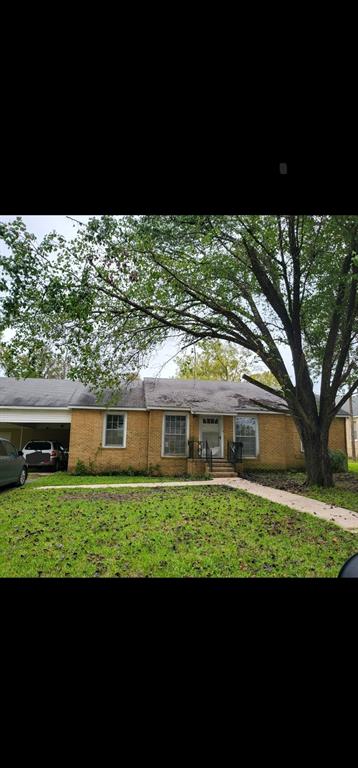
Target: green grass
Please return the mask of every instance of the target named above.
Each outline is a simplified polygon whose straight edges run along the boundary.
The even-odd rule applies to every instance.
[[[343,563],[358,550],[358,536],[340,529],[335,525],[260,498],[221,487],[199,486],[171,489],[81,489],[41,491],[30,486],[1,493],[0,522],[0,576],[5,577],[336,577]]]
[[[358,512],[358,495],[356,491],[351,491],[347,489],[312,487],[304,494],[309,497],[338,507],[342,507],[351,511]]]
[[[106,475],[102,476],[98,475],[72,475],[65,472],[59,472],[55,473],[49,473],[42,477],[35,480],[31,480],[31,473],[29,473],[29,484],[31,487],[64,485],[103,484],[140,483],[148,483],[176,481],[186,481],[199,478],[194,478],[179,476],[162,476],[158,477],[154,476]]]
[[[305,473],[293,471],[264,471],[247,474],[248,479],[267,485],[309,497],[336,506],[342,507],[358,513],[358,476],[354,473],[358,472],[358,467],[347,473],[339,474],[335,474],[335,486],[331,488],[324,488],[316,486],[307,487],[303,485],[306,479]]]
[[[348,465],[349,471],[353,472],[358,473],[358,461],[356,461],[348,460]]]

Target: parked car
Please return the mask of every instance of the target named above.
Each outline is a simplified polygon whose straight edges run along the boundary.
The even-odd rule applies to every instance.
[[[25,484],[28,472],[27,465],[23,455],[22,451],[18,449],[9,441],[0,437],[0,486],[15,484],[20,487]]]
[[[59,443],[55,441],[49,441],[45,440],[41,441],[37,441],[31,440],[23,447],[23,454],[29,468],[36,467],[43,468],[48,467],[56,471],[67,468],[68,453],[64,447]]]

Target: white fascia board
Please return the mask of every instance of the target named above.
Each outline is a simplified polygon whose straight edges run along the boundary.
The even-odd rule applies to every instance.
[[[146,411],[149,409],[143,408],[120,407],[104,406],[79,406],[73,405],[68,408],[71,410],[93,410],[116,411],[124,411],[122,412],[131,411]]]
[[[238,411],[228,413],[208,411],[203,412],[199,411],[190,411],[194,415],[204,415],[229,416],[231,417],[237,415],[264,414],[281,415],[292,415],[286,411],[277,411],[256,410],[252,409],[248,410],[246,409],[244,410],[236,410]]]
[[[150,406],[143,410],[151,411],[160,410],[170,413],[179,412],[179,411],[187,413],[192,413],[191,409],[189,407],[185,408],[172,406],[167,405],[169,406],[162,407],[156,406]]]
[[[0,411],[3,410],[42,410],[40,411],[46,410],[65,411],[70,410],[70,407],[45,406],[7,406],[1,405],[0,407]]]

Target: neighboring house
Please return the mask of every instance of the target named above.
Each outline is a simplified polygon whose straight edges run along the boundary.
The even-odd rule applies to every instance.
[[[356,457],[358,460],[358,395],[352,397],[353,422],[355,445],[356,453]],[[352,458],[352,449],[351,426],[351,421],[349,417],[346,424],[347,428],[347,446],[348,456]],[[349,401],[344,405],[348,415],[350,416],[349,411]]]
[[[202,473],[205,466],[203,460],[192,460],[188,452],[194,449],[194,458],[201,452],[197,441],[203,446],[207,442],[216,463],[228,459],[228,447],[234,442],[243,444],[243,465],[260,468],[296,468],[304,466],[304,458],[297,429],[284,401],[247,382],[240,382],[157,379],[149,378],[132,382],[115,398],[107,392],[100,402],[87,386],[69,380],[39,379],[18,380],[0,377],[0,435],[8,438],[20,449],[30,439],[51,439],[61,442],[69,451],[69,471],[74,470],[78,459],[88,465],[91,461],[97,470],[160,467],[162,474]],[[330,446],[347,452],[346,427],[347,411],[340,411],[332,424],[330,432]]]

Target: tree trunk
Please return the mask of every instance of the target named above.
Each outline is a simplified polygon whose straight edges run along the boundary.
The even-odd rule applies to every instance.
[[[302,435],[302,441],[304,450],[307,478],[308,485],[315,485],[323,487],[332,487],[334,483],[328,451],[328,438],[329,430],[315,429],[311,431],[306,429]]]

